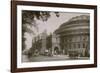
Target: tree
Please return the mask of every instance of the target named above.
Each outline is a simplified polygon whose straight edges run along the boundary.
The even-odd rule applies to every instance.
[[[28,11],[30,10],[26,11],[28,10],[23,10],[22,13],[22,50],[26,49],[25,48],[25,40],[27,40],[23,37],[25,32],[29,32],[30,33],[35,34],[34,31],[33,31],[29,28],[26,26],[35,27],[38,31],[38,29],[37,25],[36,20],[47,21],[50,16],[51,16],[50,13],[51,12],[45,11]],[[57,12],[53,12],[55,13],[57,17],[59,17],[59,13]]]

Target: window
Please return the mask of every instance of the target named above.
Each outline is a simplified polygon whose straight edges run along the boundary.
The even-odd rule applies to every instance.
[[[74,48],[76,48],[76,44],[73,44]]]
[[[85,43],[83,43],[83,48],[85,48]]]
[[[80,48],[80,44],[78,44],[78,48]]]

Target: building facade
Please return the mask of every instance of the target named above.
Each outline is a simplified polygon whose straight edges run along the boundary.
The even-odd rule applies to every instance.
[[[60,45],[61,49],[65,51],[64,54],[69,55],[74,54],[74,56],[76,52],[78,56],[89,56],[89,48],[90,44],[89,39],[90,33],[89,29],[90,17],[85,15],[81,15],[81,16],[74,17],[67,22],[61,25],[61,26],[54,32],[60,36]]]

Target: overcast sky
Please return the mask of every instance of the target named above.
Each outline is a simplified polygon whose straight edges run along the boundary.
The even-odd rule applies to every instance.
[[[60,25],[66,22],[73,17],[83,15],[89,15],[85,13],[59,13],[60,15],[61,16],[57,17],[56,16],[52,11],[51,13],[51,17],[45,22],[41,21],[37,21],[39,30],[39,33],[41,33],[45,30],[47,30],[48,35],[51,31],[51,34],[53,32],[58,28],[59,28]]]

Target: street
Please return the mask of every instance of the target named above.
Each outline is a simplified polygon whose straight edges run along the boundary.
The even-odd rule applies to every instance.
[[[76,58],[70,58],[66,55],[56,55],[49,57],[51,56],[45,56],[41,55],[28,58],[26,55],[23,55],[22,58],[22,62],[35,62],[48,61],[55,61],[68,60],[85,60],[90,59],[88,57],[84,57]]]

